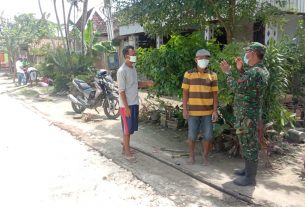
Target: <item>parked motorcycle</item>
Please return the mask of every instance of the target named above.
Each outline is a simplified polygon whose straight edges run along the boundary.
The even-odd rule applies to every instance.
[[[120,114],[119,111],[118,89],[117,86],[108,73],[107,75],[107,71],[103,69],[98,71],[93,83],[95,88],[92,87],[84,81],[77,79],[73,79],[72,84],[78,90],[75,90],[68,95],[69,100],[70,99],[73,110],[77,113],[82,113],[86,108],[95,109],[99,114],[98,107],[103,107],[105,115],[110,119],[114,119],[118,118]]]

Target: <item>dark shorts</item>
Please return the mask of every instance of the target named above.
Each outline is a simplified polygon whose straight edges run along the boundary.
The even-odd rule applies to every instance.
[[[138,123],[139,109],[139,105],[131,105],[129,106],[131,114],[131,116],[130,117],[126,117],[125,114],[125,108],[120,108],[121,119],[122,127],[122,128],[124,135],[128,135],[132,134],[136,131],[138,130]]]

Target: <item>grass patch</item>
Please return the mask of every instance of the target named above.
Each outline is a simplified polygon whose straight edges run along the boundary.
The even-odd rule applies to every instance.
[[[32,89],[26,88],[22,89],[19,93],[21,95],[28,97],[37,97],[41,94],[37,91]]]
[[[46,87],[38,87],[35,89],[41,93],[39,94],[52,94],[54,91],[54,86],[50,86]]]

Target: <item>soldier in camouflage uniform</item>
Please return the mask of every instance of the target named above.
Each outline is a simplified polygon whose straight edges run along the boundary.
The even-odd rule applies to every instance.
[[[246,49],[243,61],[240,57],[235,60],[237,69],[240,73],[240,77],[237,81],[233,78],[230,67],[226,61],[222,61],[220,65],[221,69],[226,75],[227,84],[235,92],[234,107],[234,114],[236,118],[235,129],[236,127],[236,133],[239,139],[243,157],[245,161],[245,169],[235,171],[235,174],[242,176],[234,180],[234,183],[241,186],[256,185],[256,181],[255,179],[257,170],[259,146],[263,135],[262,123],[262,108],[263,94],[268,82],[269,77],[269,73],[262,62],[265,51],[265,46],[257,42],[253,42]],[[243,67],[245,63],[248,66]]]

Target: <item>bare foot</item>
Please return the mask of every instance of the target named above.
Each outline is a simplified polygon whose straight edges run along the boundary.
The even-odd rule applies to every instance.
[[[187,164],[193,165],[195,162],[195,158],[191,157],[190,157],[187,162]]]
[[[133,163],[137,161],[135,156],[131,155],[128,156],[126,155],[124,156],[126,160]]]
[[[203,157],[203,164],[204,166],[208,166],[209,164],[208,158]]]
[[[136,154],[138,152],[134,149],[130,149],[130,154]],[[122,154],[125,154],[125,151],[123,147],[122,150]]]

